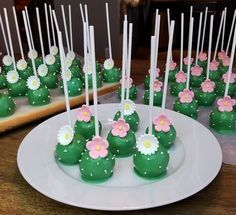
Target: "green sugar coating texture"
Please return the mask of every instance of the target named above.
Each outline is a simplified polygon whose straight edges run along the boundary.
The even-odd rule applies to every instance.
[[[234,111],[228,112],[222,112],[217,109],[216,109],[212,111],[210,115],[210,127],[212,128],[219,133],[224,134],[235,134],[236,130],[236,114]]]
[[[98,88],[102,87],[103,83],[102,85],[102,77],[101,72],[97,72],[97,78],[96,76],[97,80],[97,88]],[[88,74],[88,82],[89,88],[90,90],[93,86],[93,83],[92,74]],[[83,74],[81,78],[83,83],[85,84],[85,75]]]
[[[130,115],[124,115],[124,118],[127,124],[128,123],[130,127],[130,129],[132,129],[135,133],[138,129],[138,128],[140,120],[137,112],[135,110],[134,113]],[[115,114],[114,119],[116,121],[120,118],[121,114],[121,112],[119,111]]]
[[[197,101],[199,106],[211,106],[214,102],[216,98],[216,94],[213,90],[213,92],[204,92],[200,89],[196,89],[195,93],[195,97]]]
[[[207,67],[207,60],[203,61],[198,60],[198,65],[203,68],[203,71],[205,71]]]
[[[7,87],[7,81],[5,75],[0,73],[0,89],[3,89]]]
[[[26,80],[31,76],[33,75],[33,68],[29,66],[27,66],[27,68],[23,70],[18,70],[18,73],[20,77],[21,78],[25,80]]]
[[[2,71],[5,73],[3,74],[7,74],[8,71],[14,70],[14,68],[13,64],[12,64],[8,66],[4,65],[2,67]]]
[[[227,72],[228,72],[229,68],[228,66],[223,66],[221,62],[219,66],[219,70],[222,76],[224,74]]]
[[[104,82],[109,83],[115,83],[120,81],[121,77],[121,72],[119,68],[115,67],[114,67],[111,69],[107,70],[105,69],[102,71],[103,77]]]
[[[154,95],[152,96],[154,96],[153,105],[156,106],[161,106],[162,102],[163,93],[161,90],[160,92],[154,91]],[[149,102],[149,90],[146,90],[144,94],[144,104],[147,104],[148,106]]]
[[[215,82],[216,82],[220,81],[221,75],[219,71],[218,70],[216,71],[210,71],[209,74],[209,79]]]
[[[174,104],[174,109],[175,111],[183,114],[187,116],[191,117],[195,119],[197,118],[198,109],[198,105],[196,100],[194,98],[193,101],[190,103],[181,103],[178,98],[177,102],[176,100]]]
[[[129,99],[134,100],[136,100],[137,96],[137,89],[135,85],[132,85],[129,90]],[[121,100],[121,87],[119,87],[118,91],[118,95]],[[125,96],[126,94],[126,88],[125,90]]]
[[[64,146],[59,143],[57,144],[55,152],[55,157],[62,163],[70,165],[77,164],[78,164],[83,152],[84,152],[86,144],[86,141],[84,137],[79,134],[76,134],[76,132],[72,142],[69,144]]]
[[[72,77],[70,81],[67,81],[68,93],[70,97],[81,95],[81,94],[83,90],[83,85],[82,81],[78,78],[74,77]],[[63,82],[61,82],[60,87],[62,90],[63,93],[64,91],[64,89]]]
[[[145,89],[149,89],[150,87],[150,75],[146,75],[145,79],[144,80],[144,87]],[[157,80],[162,80],[162,77],[160,76],[155,79]]]
[[[75,133],[77,133],[81,135],[87,140],[91,140],[95,134],[95,120],[94,116],[91,116],[91,118],[89,122],[82,121],[78,121],[78,119],[75,123],[74,130],[75,128]],[[99,132],[101,135],[102,126],[101,122],[99,120]]]
[[[51,65],[47,65],[49,75],[50,74],[55,74],[53,75],[58,74],[60,73],[60,65],[59,64],[55,62],[55,63]]]
[[[8,92],[10,96],[14,97],[25,96],[27,92],[28,88],[27,87],[26,81],[24,79],[20,79],[15,83],[7,83]]]
[[[177,66],[174,70],[170,70],[169,73],[169,77],[168,78],[169,82],[174,82],[175,80],[175,76],[179,70],[179,69]]]
[[[37,69],[42,63],[43,65],[43,61],[42,57],[38,57],[35,59],[34,60],[36,68]],[[31,59],[28,60],[28,65],[31,67],[33,67]]]
[[[40,77],[40,80],[43,85],[47,86],[47,88],[52,89],[53,89],[57,88],[58,84],[58,79],[57,75],[52,74],[48,73],[46,76],[42,77]]]
[[[42,85],[36,90],[31,90],[29,89],[27,93],[28,100],[30,105],[35,106],[40,106],[45,105],[50,103],[50,94],[49,90],[44,86]]]
[[[136,143],[136,138],[134,132],[130,129],[125,137],[113,136],[111,132],[109,132],[107,139],[109,143],[109,149],[112,153],[114,155],[117,157],[126,157],[132,155],[134,151]]]
[[[169,154],[165,148],[161,145],[159,145],[158,149],[154,154],[148,155],[141,154],[141,152],[140,152],[136,149],[134,153],[133,158],[134,169],[136,174],[147,179],[154,179],[162,177],[166,173],[169,161]]]
[[[75,57],[73,61],[72,60],[72,65],[73,65],[77,66],[81,68],[81,63],[79,59]]]
[[[81,67],[77,66],[79,65],[74,65],[72,64],[69,69],[71,72],[72,77],[74,77],[81,78],[83,74],[82,75],[82,71]]]
[[[113,169],[115,164],[115,158],[110,151],[108,154],[105,158],[98,157],[100,158],[95,159],[91,158],[89,154],[89,151],[86,151],[82,156],[79,165],[81,176],[81,177],[84,181],[91,182],[91,183],[94,182],[96,183],[105,181],[111,177],[113,173]]]
[[[221,82],[216,83],[216,86],[215,91],[218,96],[224,96],[225,89],[226,85],[223,81],[219,81]],[[235,83],[231,83],[229,84],[228,95],[232,97],[235,93],[236,95],[236,85]]]
[[[15,111],[15,104],[14,102],[8,95],[0,93],[0,117],[4,117],[12,115]]]
[[[186,83],[180,83],[174,82],[172,83],[171,83],[170,87],[170,91],[171,95],[178,96],[179,92],[183,91],[186,87]]]
[[[202,74],[199,76],[195,76],[191,75],[190,78],[190,86],[192,87],[196,87],[197,88],[201,86],[202,82],[204,82],[205,78],[206,77]]]
[[[160,131],[156,131],[154,126],[153,124],[152,134],[158,139],[159,143],[167,149],[168,149],[173,145],[176,138],[176,131],[173,125],[170,125],[170,130],[168,132]],[[146,132],[148,135],[148,129],[147,127]]]

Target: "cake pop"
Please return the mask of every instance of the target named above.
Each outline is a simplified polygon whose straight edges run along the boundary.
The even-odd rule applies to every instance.
[[[0,117],[6,117],[11,115],[14,114],[15,110],[15,104],[11,97],[10,96],[6,94],[0,93]]]

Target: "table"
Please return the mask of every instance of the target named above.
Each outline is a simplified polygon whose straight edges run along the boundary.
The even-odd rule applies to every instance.
[[[25,136],[36,126],[44,120],[41,120],[0,135],[0,150],[1,154],[0,159],[0,214],[67,214],[90,215],[97,214],[95,215],[109,214],[112,212],[97,211],[73,207],[59,203],[44,196],[30,186],[22,177],[17,167],[16,158],[18,147]],[[121,212],[113,212],[113,214],[133,214],[137,215],[166,214],[230,214],[236,214],[236,166],[223,164],[221,169],[218,175],[212,183],[204,189],[191,197],[176,203],[169,205],[151,209],[137,211]],[[136,84],[140,84],[144,78],[149,66],[149,60],[132,60],[132,76]],[[165,55],[160,55],[160,67],[162,68],[165,63],[164,59]],[[121,65],[119,61],[117,65]]]

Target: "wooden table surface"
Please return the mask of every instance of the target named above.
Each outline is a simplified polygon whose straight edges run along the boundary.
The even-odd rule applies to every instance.
[[[33,123],[0,135],[0,200],[0,214],[63,214],[94,215],[111,214],[111,212],[91,210],[73,207],[51,200],[32,188],[22,177],[18,169],[16,159],[18,147],[25,136],[36,126],[43,120]],[[145,210],[122,212],[112,212],[112,214],[133,214],[137,215],[164,214],[236,214],[236,166],[223,164],[221,169],[218,175],[212,183],[204,189],[191,197],[176,203],[169,205]],[[136,83],[141,83],[143,80],[148,68],[149,60],[133,60],[132,65],[132,75]],[[160,64],[164,65],[164,59]]]

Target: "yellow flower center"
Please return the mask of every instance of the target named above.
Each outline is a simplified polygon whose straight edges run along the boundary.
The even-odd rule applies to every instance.
[[[96,151],[100,151],[101,150],[101,146],[100,145],[96,145]]]
[[[16,80],[16,76],[15,75],[11,77],[13,78],[11,79]]]
[[[82,114],[84,115],[82,116],[88,116],[88,112],[84,111]]]
[[[37,84],[38,83],[34,80],[32,83],[33,86],[36,86]]]
[[[130,105],[129,104],[125,104],[124,107],[125,110],[129,110],[130,109]]]
[[[165,121],[163,120],[161,120],[160,123],[161,125],[165,125]]]
[[[123,126],[119,126],[118,129],[121,130],[123,129]]]
[[[150,148],[152,145],[151,141],[147,140],[145,141],[144,142],[144,147],[146,148]]]
[[[70,134],[68,133],[65,134],[65,139],[68,139],[66,140],[70,139]]]
[[[228,106],[228,102],[226,100],[223,104],[224,106]]]

